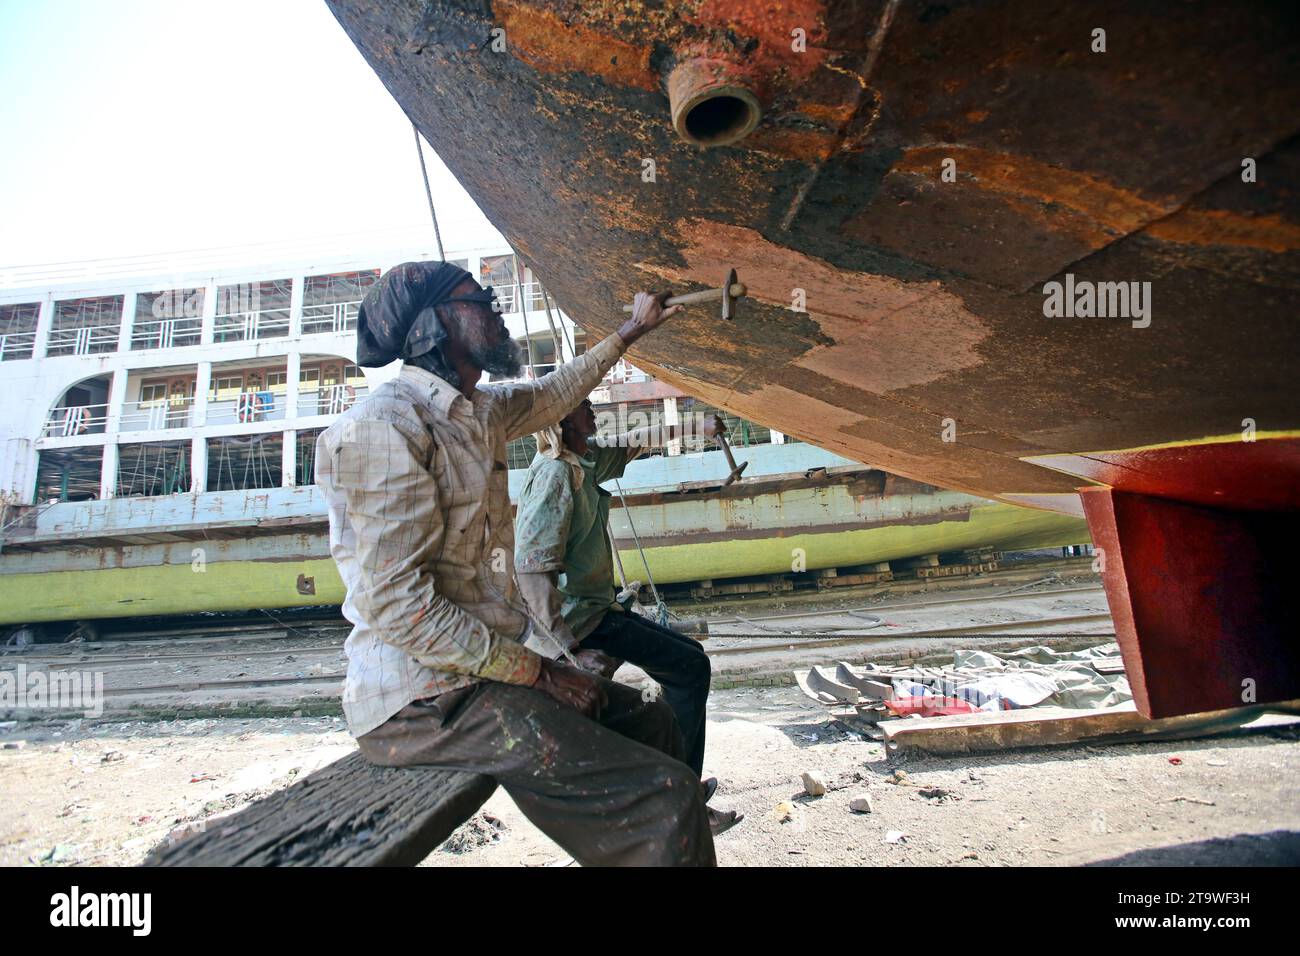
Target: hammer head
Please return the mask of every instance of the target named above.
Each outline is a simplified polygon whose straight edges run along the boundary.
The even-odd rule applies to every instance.
[[[750,462],[746,461],[741,463],[733,469],[724,483],[723,487],[728,486],[739,478],[743,473],[749,463]]]
[[[737,272],[733,267],[729,272],[723,284],[722,309],[722,318],[729,321],[733,318],[734,310],[734,300],[732,294],[732,287],[737,281]]]

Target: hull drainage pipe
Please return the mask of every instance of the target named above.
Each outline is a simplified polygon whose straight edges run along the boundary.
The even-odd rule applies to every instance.
[[[753,131],[761,119],[762,111],[758,98],[748,86],[742,68],[724,60],[700,57],[682,61],[670,73],[667,84],[673,126],[685,141],[704,147],[721,146],[737,142]]]

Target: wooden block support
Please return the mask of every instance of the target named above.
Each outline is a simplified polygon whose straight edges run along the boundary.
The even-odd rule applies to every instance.
[[[282,791],[257,801],[243,810],[208,822],[202,832],[195,832],[174,843],[165,842],[154,848],[144,862],[144,866],[411,866],[420,862],[485,803],[497,787],[493,779],[482,775],[429,768],[381,768],[366,762],[358,751],[331,764]]]
[[[952,754],[1076,743],[1128,742],[1147,739],[1184,739],[1239,729],[1269,712],[1300,715],[1300,700],[1271,705],[1248,707],[1152,720],[1141,715],[1133,705],[1097,710],[1072,710],[1048,707],[1027,708],[1022,710],[899,720],[880,724],[888,750],[915,749],[935,754]],[[1295,722],[1289,717],[1277,722]]]

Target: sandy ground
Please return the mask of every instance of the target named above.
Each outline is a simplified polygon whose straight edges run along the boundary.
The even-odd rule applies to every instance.
[[[707,770],[722,779],[715,805],[744,811],[747,820],[717,841],[722,865],[1047,865],[1103,862],[1233,864],[1300,863],[1300,742],[1294,729],[1189,742],[1062,748],[943,758],[886,757],[880,745],[843,732],[795,688],[717,690],[711,700]],[[23,724],[0,734],[0,744],[25,743],[0,753],[0,864],[132,865],[175,826],[232,809],[297,779],[352,749],[338,717]],[[427,865],[564,865],[566,854],[528,823],[500,790],[478,815],[429,859]],[[804,797],[799,775],[808,769],[822,772],[832,789],[820,799]],[[849,799],[865,792],[873,804],[869,815],[850,812]],[[781,823],[775,807],[792,800],[794,816]]]

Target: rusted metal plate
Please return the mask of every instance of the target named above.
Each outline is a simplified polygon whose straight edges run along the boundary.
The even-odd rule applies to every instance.
[[[1300,42],[1294,5],[1209,3],[873,2],[670,0],[660,3],[547,0],[446,3],[328,0],[345,30],[469,192],[570,312],[596,333],[614,329],[623,303],[643,286],[703,290],[734,266],[751,292],[724,332],[708,309],[695,309],[634,349],[636,364],[717,406],[889,471],[977,494],[1046,506],[1067,502],[1079,480],[1024,459],[1227,435],[1247,416],[1274,430],[1300,427],[1293,387],[1300,337],[1292,306],[1300,280],[1300,139]],[[673,127],[667,85],[674,68],[695,58],[722,59],[762,106],[757,129],[732,145],[705,149],[684,141]],[[1068,274],[1083,282],[1151,282],[1151,324],[1136,329],[1126,318],[1047,318],[1042,285]],[[1092,52],[1094,29],[1106,30],[1106,52]],[[944,419],[955,421],[957,441],[943,441]],[[1246,158],[1255,160],[1255,182],[1241,178]],[[791,310],[801,288],[807,312]]]

